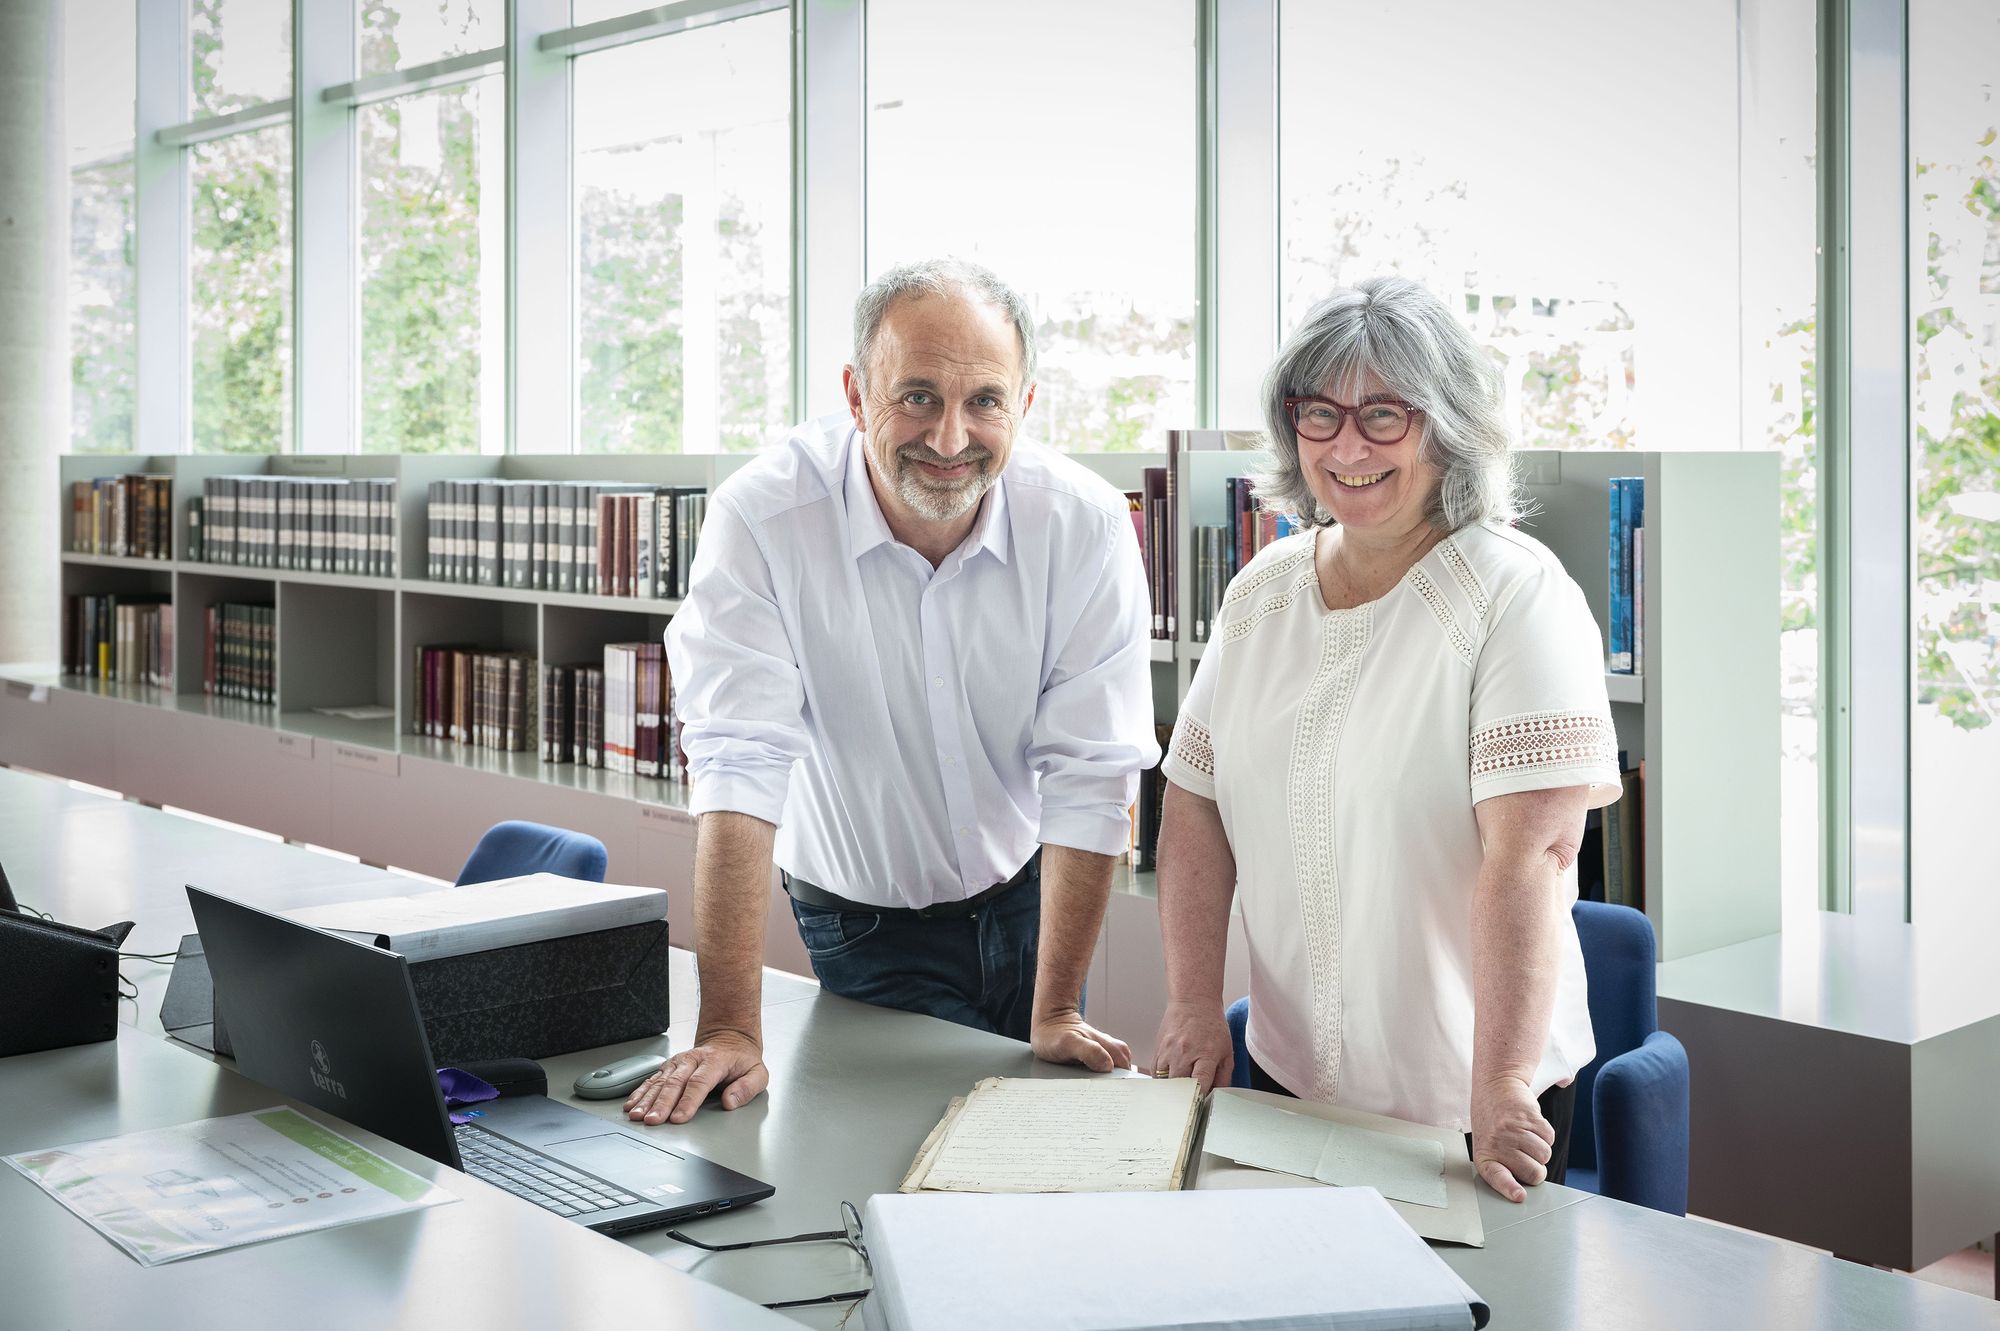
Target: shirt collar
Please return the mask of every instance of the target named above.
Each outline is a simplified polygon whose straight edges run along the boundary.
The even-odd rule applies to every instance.
[[[858,429],[850,432],[844,482],[844,494],[850,530],[850,556],[856,559],[877,546],[895,541],[872,485],[867,464],[865,438]],[[1004,472],[984,496],[969,539],[960,546],[966,559],[982,550],[991,553],[1001,564],[1011,561],[1011,530]]]

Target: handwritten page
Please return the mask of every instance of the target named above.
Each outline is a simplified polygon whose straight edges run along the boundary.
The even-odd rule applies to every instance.
[[[949,1121],[920,1187],[927,1191],[1014,1193],[1154,1191],[1179,1187],[1198,1104],[1198,1083],[1186,1078],[1019,1079],[991,1078],[979,1083],[953,1120]]]

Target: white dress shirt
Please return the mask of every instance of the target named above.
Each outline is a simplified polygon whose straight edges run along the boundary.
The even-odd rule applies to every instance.
[[[1147,587],[1125,497],[1086,469],[1037,443],[1019,439],[965,539],[937,568],[892,535],[869,479],[862,437],[845,414],[811,421],[722,483],[712,498],[691,571],[690,593],[665,632],[670,669],[692,784],[692,811],[737,810],[778,825],[775,861],[795,876],[861,903],[907,908],[963,899],[1013,876],[1042,842],[1111,855],[1126,849],[1139,772],[1155,762]]]
[[[1472,901],[1484,853],[1474,808],[1481,800],[1516,792],[1585,785],[1595,806],[1618,798],[1620,778],[1597,629],[1578,587],[1544,546],[1514,529],[1495,525],[1465,528],[1437,545],[1384,597],[1353,609],[1328,610],[1320,593],[1310,530],[1271,544],[1234,578],[1181,713],[1163,770],[1176,785],[1215,802],[1234,855],[1251,970],[1248,1050],[1278,1082],[1302,1097],[1459,1130],[1469,1129],[1474,1023]],[[1577,897],[1575,864],[1563,873],[1556,995],[1547,1039],[1529,1088],[1537,1096],[1582,1068],[1595,1054],[1581,952],[1568,907]]]

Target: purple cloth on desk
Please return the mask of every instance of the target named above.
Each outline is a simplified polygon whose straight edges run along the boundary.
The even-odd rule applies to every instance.
[[[437,1070],[440,1087],[444,1095],[451,1122],[455,1125],[467,1122],[470,1116],[456,1112],[459,1108],[499,1098],[499,1092],[495,1087],[483,1080],[458,1068],[445,1067]]]

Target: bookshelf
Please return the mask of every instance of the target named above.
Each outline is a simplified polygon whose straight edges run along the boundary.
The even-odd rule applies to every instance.
[[[173,476],[174,556],[166,561],[67,552],[60,555],[62,594],[171,595],[177,631],[175,689],[66,677],[52,664],[0,665],[0,762],[29,767],[449,879],[487,826],[515,816],[579,829],[606,842],[613,879],[668,888],[674,937],[692,939],[693,824],[681,785],[412,734],[417,647],[455,641],[523,652],[543,666],[599,657],[604,643],[658,639],[679,602],[431,581],[425,575],[425,492],[431,479],[626,480],[713,488],[746,459],[731,456],[571,457],[63,457],[59,473],[66,512],[71,481],[134,470]],[[1665,960],[1767,933],[1778,928],[1777,465],[1775,455],[1722,453],[1531,453],[1524,458],[1537,514],[1526,526],[1572,569],[1601,625],[1606,622],[1606,481],[1615,474],[1647,477],[1644,673],[1606,676],[1621,745],[1646,762],[1646,896]],[[186,502],[210,475],[256,473],[397,480],[397,575],[374,577],[193,562],[186,558]],[[1153,876],[1122,868],[1088,983],[1092,1017],[1147,1056],[1165,993]],[[272,602],[277,618],[276,703],[263,705],[200,693],[203,609],[220,601]],[[1223,521],[1227,477],[1249,473],[1257,457],[1241,449],[1192,447],[1174,455],[1179,551],[1191,549],[1190,528]],[[1192,581],[1182,570],[1178,640],[1151,642],[1156,720],[1171,723],[1205,647],[1190,638]],[[775,880],[765,958],[773,966],[811,974]],[[1078,460],[1120,490],[1139,490],[1141,469],[1168,463],[1166,452],[1080,456]],[[1226,971],[1230,997],[1247,988],[1246,949],[1234,923]],[[313,709],[381,708],[387,715],[358,719]]]

